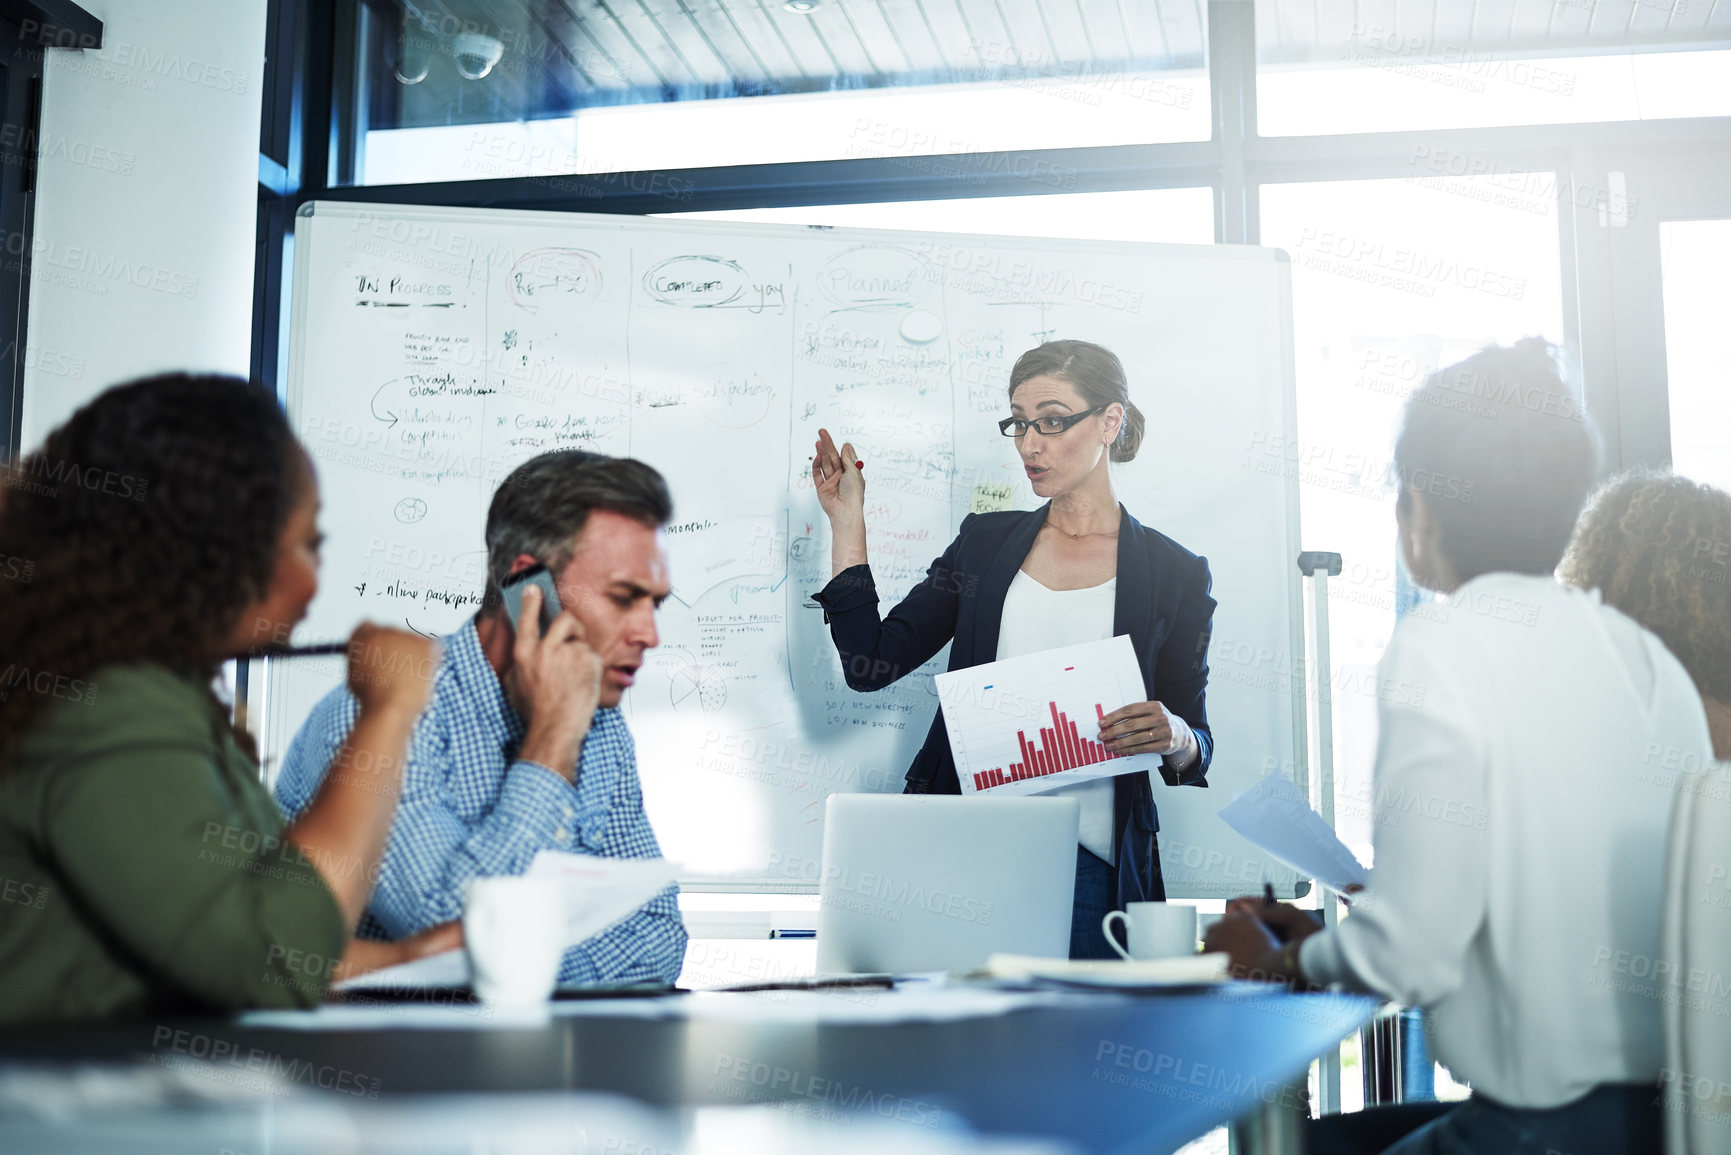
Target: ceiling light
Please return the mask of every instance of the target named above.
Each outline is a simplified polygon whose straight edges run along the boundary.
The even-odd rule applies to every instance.
[[[476,32],[463,32],[456,35],[451,42],[451,49],[459,71],[467,80],[483,79],[502,58],[504,46],[500,39]]]
[[[398,42],[393,67],[393,73],[398,82],[404,85],[418,84],[426,78],[430,70],[431,56],[423,39],[405,33]]]
[[[786,0],[785,9],[792,13],[802,15],[811,15],[820,7],[820,0]]]

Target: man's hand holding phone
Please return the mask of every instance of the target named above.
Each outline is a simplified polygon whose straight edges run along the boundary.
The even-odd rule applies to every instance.
[[[529,729],[517,757],[546,766],[574,783],[578,756],[598,705],[604,668],[601,656],[587,644],[583,626],[567,608],[558,613],[544,632],[540,627],[543,592],[538,586],[528,585],[523,591],[523,612],[519,615],[513,649],[514,673]]]

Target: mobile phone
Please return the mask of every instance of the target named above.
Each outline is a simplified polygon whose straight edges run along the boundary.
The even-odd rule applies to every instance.
[[[501,586],[504,606],[514,631],[518,628],[523,606],[523,593],[528,586],[533,585],[542,590],[542,601],[540,611],[540,625],[543,633],[549,628],[561,609],[560,602],[551,576],[544,566],[537,564],[509,577]]]

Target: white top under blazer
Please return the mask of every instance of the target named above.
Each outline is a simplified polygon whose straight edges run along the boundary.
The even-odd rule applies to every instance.
[[[1682,977],[1660,957],[1666,837],[1680,758],[1699,764],[1711,751],[1704,710],[1687,672],[1659,640],[1597,597],[1542,577],[1499,573],[1480,576],[1459,587],[1437,615],[1403,620],[1378,669],[1379,731],[1375,770],[1374,872],[1338,928],[1306,939],[1298,961],[1312,982],[1343,982],[1424,1009],[1433,1052],[1455,1075],[1498,1103],[1534,1110],[1566,1105],[1603,1083],[1656,1085],[1662,1064],[1661,1013],[1665,1000],[1687,996]]]
[[[1080,643],[1107,639],[1113,636],[1117,579],[1082,589],[1055,591],[1018,569],[1004,598],[996,656],[999,660]],[[1076,797],[1080,803],[1079,845],[1109,863],[1114,863],[1114,779],[1102,778],[1045,791],[1050,796]],[[1149,777],[1157,787],[1161,783],[1152,773]]]

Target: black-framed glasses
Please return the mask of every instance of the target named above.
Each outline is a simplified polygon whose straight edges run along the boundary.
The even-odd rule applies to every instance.
[[[1110,405],[1094,408],[1080,413],[1065,415],[1046,415],[1030,420],[1014,417],[1002,419],[997,423],[1001,433],[1005,437],[1020,438],[1030,429],[1041,435],[1050,436],[1060,434],[1086,418],[1104,412]]]

